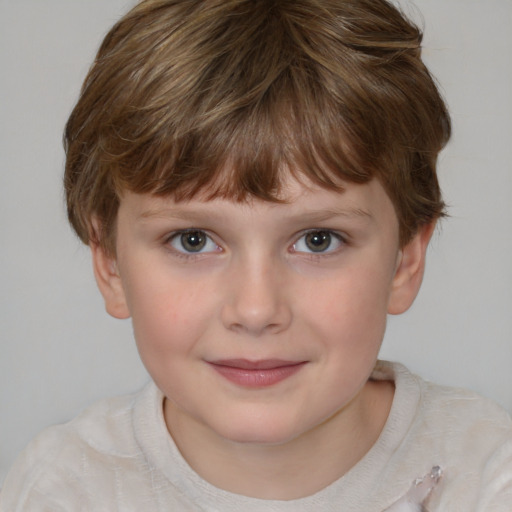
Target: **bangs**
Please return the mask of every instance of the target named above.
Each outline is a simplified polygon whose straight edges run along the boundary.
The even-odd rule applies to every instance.
[[[356,151],[337,115],[331,120],[328,114],[335,109],[313,104],[315,97],[308,101],[304,94],[297,94],[296,84],[276,83],[255,105],[241,109],[222,118],[216,118],[179,137],[170,138],[166,129],[138,148],[136,158],[129,152],[116,162],[115,182],[118,192],[126,189],[138,193],[149,193],[161,196],[171,195],[177,200],[189,199],[199,194],[208,200],[218,197],[239,201],[252,197],[268,201],[279,201],[283,181],[290,175],[299,180],[304,179],[329,189],[342,190],[342,181],[365,182],[373,177],[368,164],[360,160],[361,152]]]
[[[338,189],[342,180],[365,182],[372,177],[371,160],[377,161],[380,150],[374,146],[376,131],[361,111],[367,109],[356,83],[320,64],[322,59],[311,46],[297,40],[290,26],[282,26],[284,22],[267,16],[253,27],[254,37],[246,33],[238,45],[232,25],[230,42],[237,52],[226,52],[226,42],[215,38],[207,50],[212,56],[208,66],[200,72],[194,70],[196,79],[183,90],[183,84],[175,84],[177,73],[192,77],[195,59],[179,60],[180,69],[176,70],[173,61],[167,63],[167,68],[145,89],[133,88],[136,93],[124,101],[133,107],[120,109],[121,117],[112,120],[104,139],[113,161],[108,162],[118,191],[127,189],[133,192],[172,195],[177,199],[191,198],[199,192],[209,198],[222,197],[239,201],[249,196],[271,201],[278,200],[283,179],[289,172],[297,178],[304,177],[324,187]],[[151,105],[146,105],[148,96],[152,98]]]

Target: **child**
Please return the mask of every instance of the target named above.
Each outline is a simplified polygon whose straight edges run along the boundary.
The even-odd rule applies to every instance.
[[[140,356],[154,381],[138,394],[99,402],[68,424],[49,429],[35,439],[13,467],[0,496],[0,510],[340,511],[428,510],[432,511],[506,511],[512,506],[512,422],[503,410],[471,393],[429,385],[397,364],[376,361],[388,315],[407,311],[420,287],[430,235],[444,210],[436,175],[436,157],[450,136],[450,119],[433,81],[420,59],[421,32],[384,0],[146,0],[135,7],[107,34],[66,128],[66,189],[70,221],[81,239],[91,247],[96,279],[109,313],[117,318],[131,317]]]

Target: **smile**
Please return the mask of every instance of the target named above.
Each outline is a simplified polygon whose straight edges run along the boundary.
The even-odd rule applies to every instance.
[[[232,359],[209,362],[210,366],[223,377],[229,381],[237,385],[250,388],[260,388],[272,386],[290,377],[302,369],[306,362],[287,361],[274,359],[270,360],[252,361],[241,359]]]

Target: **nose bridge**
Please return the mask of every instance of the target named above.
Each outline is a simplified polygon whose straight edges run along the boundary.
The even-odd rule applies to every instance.
[[[279,258],[264,250],[250,250],[237,255],[231,262],[231,268],[229,288],[230,292],[223,310],[223,320],[226,327],[232,330],[241,330],[256,335],[268,332],[279,332],[287,327],[291,318],[291,312],[284,284],[286,279],[286,268]]]

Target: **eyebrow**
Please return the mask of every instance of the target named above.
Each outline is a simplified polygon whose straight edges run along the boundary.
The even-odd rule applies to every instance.
[[[295,221],[300,221],[319,222],[326,221],[335,217],[344,217],[350,219],[362,219],[373,220],[374,216],[370,211],[360,208],[345,207],[347,208],[336,208],[316,209],[301,211],[291,214],[288,218]],[[206,212],[200,209],[185,209],[177,207],[166,207],[162,208],[149,208],[143,211],[138,217],[143,220],[154,218],[171,218],[190,221],[203,220],[205,213],[210,218],[217,217],[216,213],[211,211]]]
[[[175,208],[165,207],[163,208],[147,209],[142,212],[138,217],[143,219],[158,218],[173,218],[187,220],[195,218],[205,214],[200,210],[196,209],[184,210],[181,208]],[[211,211],[207,213],[211,216]]]
[[[371,212],[367,210],[359,208],[352,208],[331,208],[305,211],[295,217],[319,221],[328,220],[334,217],[359,218],[370,220],[374,218]]]

